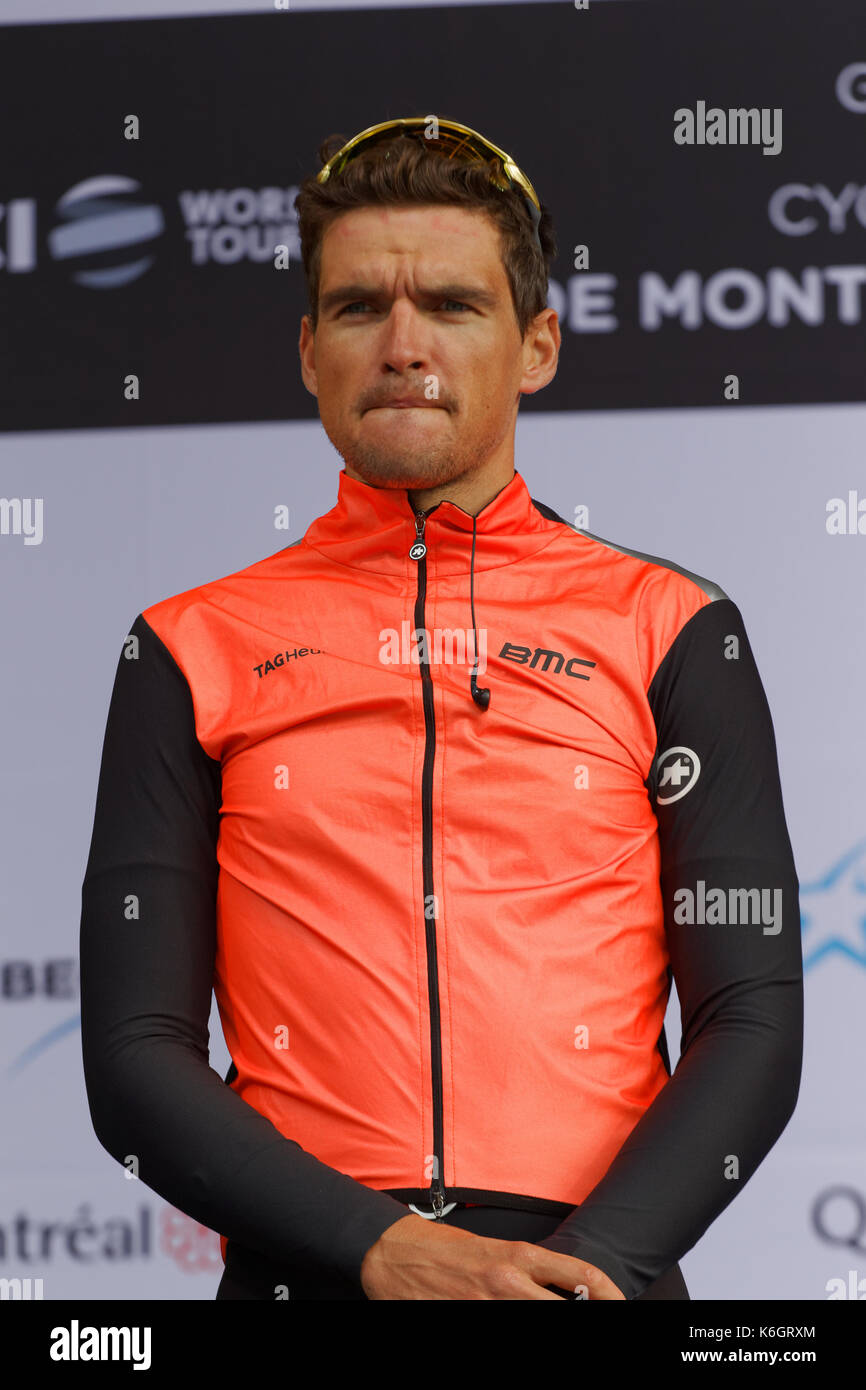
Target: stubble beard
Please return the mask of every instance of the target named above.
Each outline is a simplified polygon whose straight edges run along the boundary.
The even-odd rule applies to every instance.
[[[475,471],[486,462],[498,442],[492,435],[488,438],[470,443],[459,438],[452,442],[431,441],[429,448],[416,443],[403,449],[367,440],[355,440],[348,444],[329,436],[333,445],[349,467],[371,486],[396,489],[423,490],[449,483]]]

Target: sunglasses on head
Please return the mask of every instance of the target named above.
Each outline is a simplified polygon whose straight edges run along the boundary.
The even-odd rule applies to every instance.
[[[497,159],[501,167],[501,175],[491,171],[490,182],[504,191],[515,189],[521,193],[531,219],[536,240],[540,248],[539,224],[541,215],[539,200],[529,180],[507,153],[472,129],[452,121],[436,120],[437,136],[427,136],[426,131],[435,122],[433,117],[414,117],[388,121],[365,129],[347,142],[327,162],[317,176],[317,182],[324,183],[331,177],[340,173],[358,153],[382,140],[401,133],[420,137],[448,157],[465,161]]]

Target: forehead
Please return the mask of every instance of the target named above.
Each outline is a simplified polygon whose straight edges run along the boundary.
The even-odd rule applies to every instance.
[[[415,206],[374,206],[355,209],[342,213],[327,227],[322,240],[319,287],[324,290],[329,280],[362,270],[392,274],[408,269],[422,271],[426,274],[453,274],[456,270],[473,272],[493,285],[506,283],[497,225],[482,210],[450,205],[432,205]]]

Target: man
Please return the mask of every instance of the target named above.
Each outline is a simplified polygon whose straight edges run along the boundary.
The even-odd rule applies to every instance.
[[[578,530],[531,496],[513,461],[518,401],[554,377],[561,337],[545,291],[554,246],[549,214],[507,154],[459,124],[409,118],[360,133],[302,186],[297,202],[310,305],[300,336],[301,373],[344,465],[336,505],[292,545],[245,570],[156,604],[135,619],[112,693],[82,909],[82,1035],[88,1095],[98,1138],[119,1161],[136,1154],[141,1180],[223,1237],[221,1298],[514,1299],[689,1298],[677,1264],[750,1177],[787,1124],[798,1096],[802,1050],[802,976],[797,879],[783,811],[771,718],[738,607],[713,582]],[[225,1086],[208,1065],[207,1021],[213,983],[233,1064]],[[663,1023],[672,977],[682,1004],[681,1059],[671,1077]]]

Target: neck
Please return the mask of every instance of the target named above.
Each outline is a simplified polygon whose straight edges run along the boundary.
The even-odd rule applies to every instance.
[[[408,497],[415,511],[428,511],[441,501],[446,500],[452,502],[470,515],[477,515],[508,483],[514,476],[515,470],[512,462],[505,468],[501,467],[493,474],[486,470],[481,476],[465,475],[446,483],[426,489],[408,489]]]

